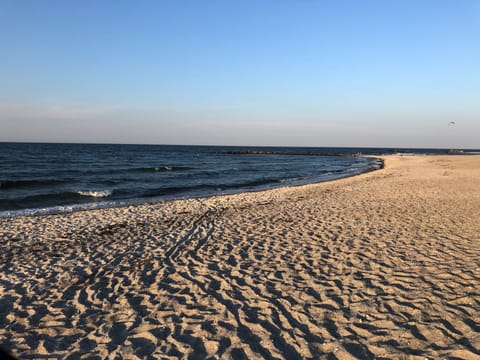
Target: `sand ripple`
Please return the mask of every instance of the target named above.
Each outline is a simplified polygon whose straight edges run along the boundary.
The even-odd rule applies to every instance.
[[[19,357],[27,359],[46,358],[154,358],[379,359],[383,358],[406,359],[480,359],[480,157],[391,157],[385,170],[335,182],[258,193],[41,217],[0,219],[0,343]]]

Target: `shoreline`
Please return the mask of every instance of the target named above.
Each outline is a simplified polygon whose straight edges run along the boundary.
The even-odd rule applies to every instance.
[[[145,358],[150,357],[181,358],[192,356],[219,358],[353,358],[372,359],[376,357],[409,359],[446,358],[474,359],[480,356],[480,224],[480,156],[382,156],[384,168],[331,181],[252,192],[41,216],[0,218],[0,302],[0,345],[20,358],[80,356]]]

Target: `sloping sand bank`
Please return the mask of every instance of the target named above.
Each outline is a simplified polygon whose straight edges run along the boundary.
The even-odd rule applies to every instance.
[[[189,200],[51,216],[0,219],[0,344],[22,358],[45,358],[46,353],[58,358],[170,358],[268,358],[370,359],[379,358],[408,359],[480,359],[480,156],[453,156],[443,157],[387,157],[385,169],[351,178],[326,183],[206,199]]]

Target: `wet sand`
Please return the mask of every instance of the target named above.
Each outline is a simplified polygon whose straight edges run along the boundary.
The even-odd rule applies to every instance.
[[[333,359],[480,359],[480,156],[386,156],[384,169],[354,177],[325,183],[203,199],[194,199],[59,215],[0,219],[0,345],[20,358],[134,358]]]

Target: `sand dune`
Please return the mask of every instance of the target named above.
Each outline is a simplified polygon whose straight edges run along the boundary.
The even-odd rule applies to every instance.
[[[480,156],[429,157],[425,156],[397,157],[386,157],[385,169],[351,178],[326,183],[204,199],[195,199],[50,216],[0,219],[0,344],[20,358],[31,359],[42,358],[133,358],[332,359],[480,359]]]

